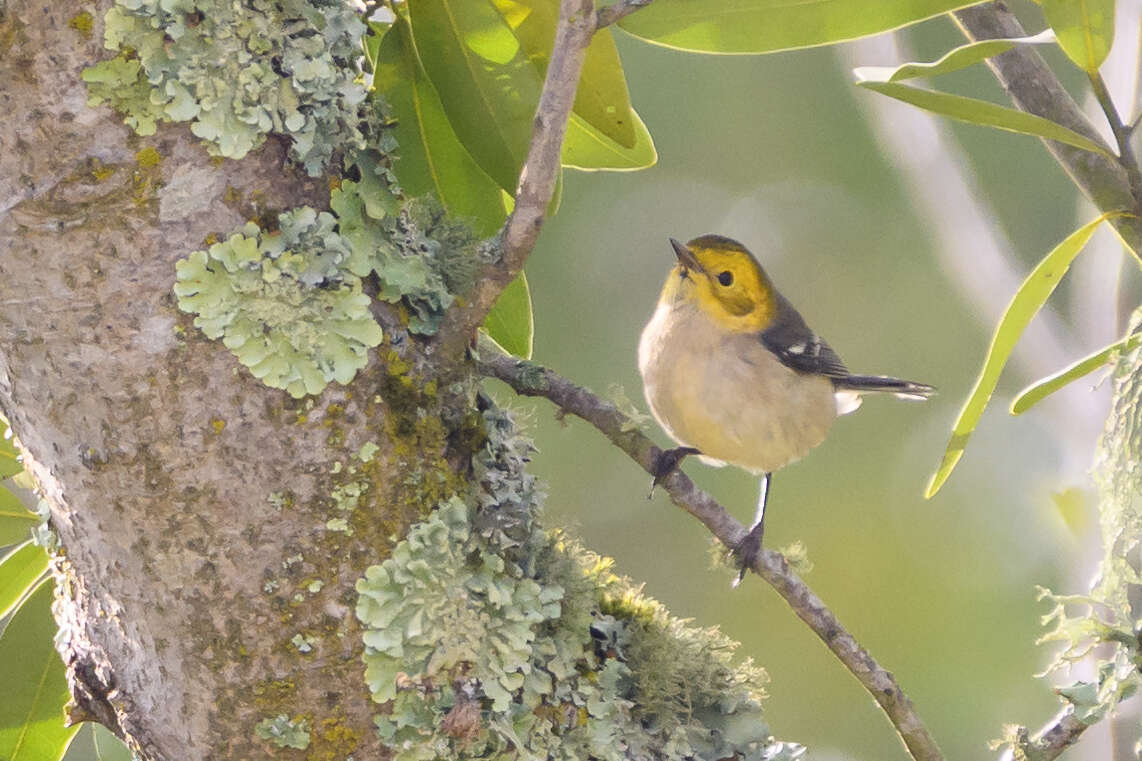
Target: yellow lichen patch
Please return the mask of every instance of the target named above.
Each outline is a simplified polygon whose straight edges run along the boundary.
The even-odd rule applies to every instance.
[[[143,169],[148,169],[158,166],[162,158],[158,151],[153,147],[148,147],[138,151],[134,156],[139,167]]]
[[[68,22],[68,27],[76,31],[86,39],[90,38],[92,34],[94,23],[94,19],[91,13],[83,11],[70,18]]]
[[[340,761],[351,756],[360,743],[361,739],[361,733],[346,726],[342,720],[337,718],[327,718],[318,722],[311,733],[311,744],[306,757],[306,761]]]
[[[221,434],[225,428],[226,424],[225,420],[218,418],[213,418],[210,422],[211,426],[216,434]]]
[[[98,159],[92,159],[91,164],[91,176],[98,182],[104,181],[114,175],[117,167],[105,165]]]

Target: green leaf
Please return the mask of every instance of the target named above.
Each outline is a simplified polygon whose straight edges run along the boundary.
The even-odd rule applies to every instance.
[[[533,312],[529,286],[525,275],[521,272],[501,293],[485,319],[483,327],[491,338],[506,352],[527,359],[531,357],[533,348]]]
[[[880,67],[862,67],[854,70],[858,85],[938,114],[960,121],[1053,140],[1113,158],[1105,147],[1094,141],[1050,120],[1011,108],[972,98],[927,90],[880,80],[886,70]]]
[[[132,754],[129,748],[109,730],[97,723],[92,723],[93,731],[93,741],[96,758],[100,761],[132,761]]]
[[[527,152],[542,83],[539,74],[510,28],[488,0],[409,0],[408,7],[414,42],[422,65],[440,97],[445,112],[458,138],[482,169],[505,190],[514,192]]]
[[[937,60],[929,63],[905,63],[895,67],[861,67],[861,71],[866,79],[879,82],[895,82],[918,77],[929,77],[957,71],[1004,52],[1017,45],[1050,43],[1056,41],[1054,32],[1050,29],[1033,36],[1005,39],[988,39],[964,45],[953,49]]]
[[[0,547],[6,546],[24,541],[30,536],[30,532],[40,521],[39,516],[27,509],[12,491],[0,486]]]
[[[634,148],[636,137],[628,89],[620,58],[610,28],[604,28],[597,31],[587,49],[573,108],[574,112],[593,128],[624,148]],[[545,75],[554,41],[559,12],[559,0],[491,0],[521,43],[528,57],[536,66],[541,76]]]
[[[399,183],[407,195],[414,197],[430,193],[436,196],[448,213],[455,217],[468,220],[477,234],[487,236],[494,234],[506,217],[500,186],[485,173],[461,144],[450,124],[435,88],[421,69],[406,20],[399,18],[380,44],[373,85],[387,100],[395,117],[395,135],[399,148],[399,156],[394,169]]]
[[[1109,55],[1114,36],[1115,0],[1042,0],[1042,10],[1047,21],[1058,37],[1058,43],[1068,57],[1080,68],[1094,74]]]
[[[52,643],[57,627],[50,610],[54,588],[50,579],[45,579],[16,611],[0,639],[0,670],[4,674],[5,694],[0,703],[0,759],[7,761],[55,761],[62,757],[80,725],[65,728],[63,708],[69,697],[63,664]]]
[[[952,434],[941,463],[929,483],[924,497],[930,498],[937,493],[958,462],[995,389],[1002,371],[1021,334],[1057,286],[1073,260],[1090,239],[1097,227],[1109,217],[1118,216],[1122,212],[1113,212],[1102,215],[1075,231],[1044,257],[1022,284],[1010,302],[995,331],[981,372],[953,427]]]
[[[22,471],[23,467],[19,459],[20,454],[14,442],[11,430],[6,420],[0,417],[0,479],[11,477]]]
[[[43,575],[48,568],[48,556],[43,548],[34,544],[29,540],[6,555],[0,563],[0,618],[6,616],[24,598],[26,594]]]
[[[1069,384],[1102,367],[1111,361],[1112,356],[1134,350],[1142,343],[1142,334],[1134,333],[1079,360],[1056,373],[1036,381],[1021,391],[1011,404],[1010,411],[1013,415],[1021,414],[1050,395]]]
[[[971,4],[962,0],[788,0],[657,0],[618,22],[624,30],[649,42],[673,48],[710,53],[762,53],[820,45],[853,39],[894,29]]]
[[[643,169],[655,165],[658,157],[652,138],[641,118],[632,110],[631,114],[635,124],[636,136],[633,148],[624,148],[588,124],[576,114],[572,112],[564,142],[561,160],[565,167],[586,171],[604,170],[615,171],[627,171]]]

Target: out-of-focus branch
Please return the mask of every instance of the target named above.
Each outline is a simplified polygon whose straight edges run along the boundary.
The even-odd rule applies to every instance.
[[[554,43],[535,117],[529,151],[521,172],[513,211],[500,231],[499,259],[483,268],[465,301],[450,311],[440,329],[439,339],[448,357],[459,356],[501,292],[519,273],[535,245],[560,174],[562,146],[587,48],[596,29],[596,17],[593,0],[562,0]]]
[[[650,4],[651,0],[621,0],[598,10],[596,28],[603,28],[612,24],[616,23],[628,15]]]
[[[1028,761],[1052,761],[1071,745],[1077,741],[1079,737],[1089,726],[1076,717],[1071,706],[1064,709],[1032,738],[1024,728],[1018,728],[1008,747],[1000,757],[1000,761],[1014,761],[1019,758]]]
[[[988,60],[988,65],[1018,108],[1051,120],[1102,144],[1101,137],[1037,51],[1028,46],[1017,46]],[[1139,210],[1142,203],[1133,193],[1128,173],[1117,160],[1052,141],[1045,141],[1047,148],[1076,184],[1100,211]],[[1015,16],[1000,1],[964,8],[952,15],[969,40],[1027,36],[1025,31]],[[1111,222],[1122,239],[1137,255],[1142,256],[1142,220],[1135,216],[1121,216]]]
[[[917,761],[942,761],[942,754],[908,698],[891,675],[844,628],[832,612],[793,571],[781,553],[763,549],[753,570],[773,587],[875,699],[896,729],[911,756]],[[481,373],[505,382],[521,395],[545,397],[561,409],[590,423],[650,474],[662,451],[640,432],[635,424],[612,404],[540,365],[504,355],[488,342],[481,341],[477,367]],[[746,528],[679,470],[663,480],[662,485],[674,503],[695,517],[727,548],[736,548],[747,534]]]
[[[1106,118],[1119,149],[1119,162],[1127,173],[1134,198],[1142,198],[1142,176],[1131,143],[1131,128],[1124,125],[1101,74],[1094,72],[1089,77],[1093,92]]]

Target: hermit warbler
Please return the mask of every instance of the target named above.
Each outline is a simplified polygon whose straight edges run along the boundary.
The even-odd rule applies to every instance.
[[[905,399],[926,399],[936,391],[932,386],[890,377],[850,374],[838,355],[808,327],[796,309],[778,292],[756,259],[741,243],[719,235],[704,235],[685,244],[670,239],[678,261],[666,280],[654,314],[642,332],[639,348],[639,363],[646,399],[656,420],[680,447],[663,453],[656,469],[656,483],[671,472],[686,455],[695,454],[711,465],[733,464],[761,477],[761,490],[753,526],[738,550],[743,572],[754,564],[761,544],[771,473],[801,457],[822,442],[836,417],[859,408],[862,392],[888,392]]]

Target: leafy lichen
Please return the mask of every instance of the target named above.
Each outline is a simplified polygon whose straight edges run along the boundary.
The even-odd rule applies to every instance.
[[[523,470],[531,446],[516,435],[506,415],[489,409],[487,444],[474,462],[479,487],[472,508],[456,497],[444,502],[431,517],[412,528],[383,564],[371,567],[358,583],[358,616],[364,625],[366,680],[374,699],[390,707],[375,719],[379,733],[398,759],[470,758],[661,759],[792,759],[801,753],[801,747],[774,742],[762,718],[757,688],[764,675],[748,663],[731,663],[732,643],[715,630],[696,629],[668,616],[661,606],[609,571],[609,563],[583,551],[561,535],[543,531],[536,519],[539,496],[534,479]]]
[[[278,746],[304,750],[309,747],[310,735],[308,722],[304,718],[292,720],[285,714],[280,714],[272,718],[263,719],[255,727],[255,732],[259,738],[269,741]]]
[[[348,267],[351,251],[335,230],[332,215],[305,207],[280,215],[280,231],[268,234],[250,222],[239,232],[177,263],[175,291],[181,310],[197,315],[194,322],[209,338],[219,338],[253,374],[268,386],[284,389],[295,397],[320,392],[331,380],[347,384],[367,361],[367,350],[381,343],[382,331],[369,312],[369,297],[363,292],[360,279]]]

